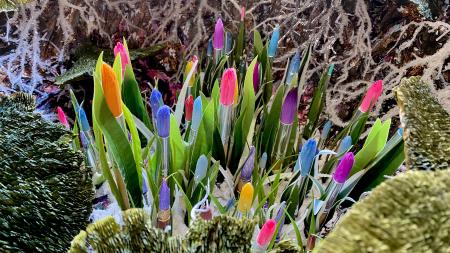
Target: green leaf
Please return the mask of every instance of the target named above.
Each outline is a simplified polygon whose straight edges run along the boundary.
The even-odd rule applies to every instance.
[[[236,66],[240,66],[241,59],[243,54],[245,42],[245,24],[244,22],[240,22],[238,32],[236,43],[235,52],[235,57],[234,55]]]
[[[255,29],[253,33],[253,37],[254,49],[258,55],[261,54],[264,48],[260,33]]]
[[[94,88],[93,111],[93,116],[97,123],[107,142],[108,151],[111,152],[113,158],[117,163],[122,175],[123,175],[127,190],[131,197],[133,203],[135,207],[143,207],[142,194],[142,189],[139,182],[138,168],[133,156],[133,151],[128,142],[128,138],[124,131],[110,111],[107,104],[102,90],[100,69],[102,62],[102,53],[98,59],[96,71],[94,74]]]
[[[329,81],[328,71],[329,70],[325,69],[322,75],[318,86],[314,92],[313,98],[311,102],[308,114],[308,122],[304,129],[303,136],[304,139],[309,139],[313,134],[317,126],[320,115],[324,107],[325,103],[326,91],[327,85]]]
[[[362,149],[355,155],[355,160],[354,165],[350,174],[352,175],[359,171],[363,170],[375,157],[383,148],[385,146],[389,132],[391,121],[390,119],[386,120],[382,125],[380,119],[377,119],[368,136],[364,144]]]
[[[150,130],[151,126],[151,122],[144,104],[140,91],[139,86],[135,78],[131,65],[127,64],[123,81],[122,88],[122,97],[124,104],[128,107],[132,114],[139,118]]]
[[[284,86],[280,86],[278,89],[272,104],[270,110],[269,114],[264,117],[263,127],[262,138],[260,141],[260,146],[261,144],[260,150],[267,153],[268,157],[268,164],[270,164],[271,159],[270,159],[272,152],[274,144],[275,138],[278,128],[281,109],[284,95]]]
[[[244,85],[243,98],[240,104],[240,114],[236,122],[234,130],[234,144],[232,148],[231,156],[231,160],[229,166],[230,169],[233,173],[237,168],[246,142],[247,136],[249,132],[255,109],[255,102],[256,98],[254,93],[253,82],[253,70],[256,64],[257,58],[255,58],[251,63],[246,74]]]
[[[405,157],[404,150],[404,142],[401,136],[396,133],[389,141],[381,152],[377,156],[374,161],[367,166],[365,174],[362,177],[351,192],[350,196],[355,199],[359,199],[359,197],[363,192],[370,191],[382,182],[386,180],[386,176],[390,176],[394,175],[397,170],[404,161]]]
[[[120,54],[119,54],[115,57],[114,62],[112,67],[117,79],[119,83],[120,87],[122,87],[122,67],[121,58]]]
[[[172,162],[171,163],[171,169],[170,174],[174,173],[182,169],[183,171],[186,160],[186,153],[187,143],[184,142],[181,136],[180,130],[178,126],[175,118],[173,114],[171,114],[170,117],[170,134],[169,138],[170,146],[170,154]]]
[[[125,104],[122,103],[123,114],[125,118],[131,136],[132,142],[132,146],[134,159],[137,166],[136,167],[139,178],[139,184],[142,189],[142,169],[141,144],[136,126],[131,113],[129,109],[127,108]]]
[[[211,136],[213,136],[214,126],[214,102],[210,101],[206,106],[203,112],[203,116],[200,125],[195,141],[192,147],[192,152],[190,168],[192,173],[194,172],[197,160],[203,154],[209,154],[211,150],[213,141]]]
[[[305,87],[306,79],[306,72],[309,66],[309,62],[311,57],[312,50],[311,45],[310,43],[306,49],[306,52],[303,53],[303,56],[299,71],[300,75],[299,74],[298,94],[299,99],[302,91],[303,93],[303,88]]]

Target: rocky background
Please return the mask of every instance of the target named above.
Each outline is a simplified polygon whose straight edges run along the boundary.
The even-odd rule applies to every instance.
[[[305,94],[311,93],[324,64],[335,63],[336,67],[328,89],[326,113],[335,125],[341,126],[346,122],[368,85],[375,79],[384,79],[385,89],[381,101],[376,108],[377,114],[385,118],[398,115],[392,91],[403,76],[422,75],[426,83],[433,83],[432,91],[446,107],[450,109],[450,13],[449,0],[248,0],[244,1],[232,0],[225,1],[201,0],[108,0],[36,0],[26,4],[13,4],[27,0],[0,0],[0,4],[10,3],[9,11],[0,12],[0,93],[10,93],[18,90],[36,94],[43,109],[55,108],[55,104],[68,104],[67,84],[88,94],[92,83],[89,79],[68,82],[61,86],[55,85],[55,77],[69,69],[87,46],[111,51],[115,43],[123,37],[128,40],[130,48],[147,48],[159,43],[168,45],[156,54],[138,59],[133,63],[144,90],[152,85],[156,77],[164,81],[168,92],[166,99],[172,100],[179,84],[180,60],[192,54],[202,54],[212,33],[216,18],[221,17],[227,29],[235,34],[239,22],[241,6],[246,6],[246,23],[250,47],[252,36],[251,32],[256,29],[264,35],[269,35],[275,25],[280,24],[282,31],[279,54],[274,62],[280,78],[288,58],[311,43],[314,49],[311,65],[307,74],[309,78]]]

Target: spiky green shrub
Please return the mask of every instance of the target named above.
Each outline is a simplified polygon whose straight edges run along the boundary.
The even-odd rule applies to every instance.
[[[343,252],[347,253],[368,252],[378,253],[391,252],[450,252],[450,210],[449,206],[450,200],[450,171],[444,170],[435,172],[409,171],[382,184],[373,191],[370,196],[354,206],[332,233],[320,244],[317,252],[324,253],[331,252],[336,253]]]
[[[90,212],[93,189],[90,170],[84,166],[83,158],[80,152],[73,151],[69,144],[71,140],[66,130],[55,124],[43,120],[39,114],[33,113],[34,107],[34,101],[32,97],[23,94],[19,94],[13,97],[0,99],[0,252],[66,252],[74,235],[87,225]]]
[[[120,226],[111,216],[98,221],[88,226],[86,230],[81,232],[74,239],[69,253],[83,253],[88,252],[88,245],[92,246],[95,252],[186,252],[250,252],[251,244],[255,221],[247,219],[238,219],[228,216],[218,216],[209,221],[198,220],[194,222],[185,237],[171,236],[163,231],[152,226],[151,216],[142,209],[128,209],[122,213],[124,226]]]

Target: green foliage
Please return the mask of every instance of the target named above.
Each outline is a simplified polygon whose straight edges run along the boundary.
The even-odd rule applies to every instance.
[[[0,235],[0,252],[66,252],[74,235],[87,225],[93,197],[92,175],[90,169],[84,166],[82,155],[79,151],[73,151],[71,147],[72,140],[70,132],[55,124],[43,120],[40,114],[34,113],[34,101],[31,96],[18,93],[12,97],[0,99],[0,171]]]

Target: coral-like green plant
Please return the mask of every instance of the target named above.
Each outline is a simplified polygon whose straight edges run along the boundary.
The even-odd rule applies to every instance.
[[[400,111],[401,122],[404,126],[405,150],[407,156],[406,161],[407,166],[411,168],[428,170],[445,169],[449,167],[450,163],[450,114],[443,108],[432,94],[428,85],[421,80],[420,77],[412,77],[407,79],[403,79],[400,85],[395,91]]]
[[[405,146],[407,166],[411,170],[385,182],[375,189],[366,199],[355,205],[331,234],[316,248],[318,252],[450,252],[450,211],[449,207],[450,199],[450,175],[449,164],[450,150],[449,146],[450,140],[449,134],[450,118],[448,114],[430,93],[429,87],[416,76],[408,79],[404,79],[396,91],[397,98],[399,103],[401,120],[404,127]],[[424,170],[443,169],[434,171],[417,171]]]
[[[324,253],[331,252],[335,253],[344,252],[348,253],[365,252],[381,253],[386,252],[448,252],[450,248],[450,211],[449,207],[450,199],[450,171],[444,170],[435,172],[417,171],[409,171],[392,179],[387,181],[374,189],[370,196],[355,205],[337,226],[319,246],[317,252]]]
[[[2,252],[63,252],[67,250],[74,235],[88,223],[88,217],[91,211],[91,202],[93,195],[91,172],[84,165],[81,153],[73,151],[70,145],[71,139],[67,131],[60,126],[43,120],[40,114],[34,113],[34,101],[32,97],[24,94],[17,95],[0,99],[0,248]]]
[[[74,238],[69,253],[81,253],[88,252],[88,245],[92,246],[94,252],[190,252],[250,252],[251,246],[251,240],[255,224],[255,220],[243,219],[237,219],[230,216],[218,216],[209,221],[197,220],[191,225],[190,229],[184,238],[176,236],[170,237],[168,233],[164,233],[163,231],[152,226],[151,216],[142,209],[128,209],[122,213],[123,223],[121,227],[112,217],[108,217],[89,225],[87,229]]]

